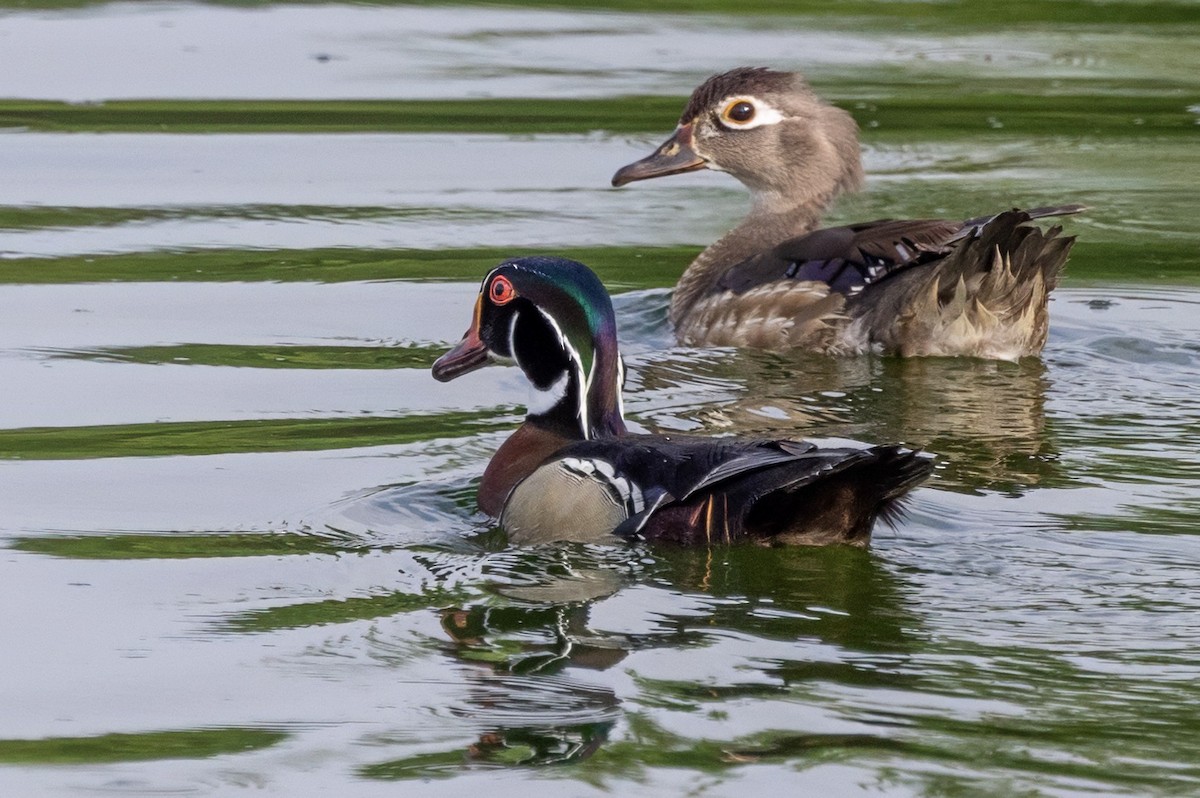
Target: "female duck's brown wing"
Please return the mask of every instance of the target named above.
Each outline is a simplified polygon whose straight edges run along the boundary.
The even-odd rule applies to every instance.
[[[797,347],[834,355],[866,352],[867,341],[847,339],[842,333],[851,315],[853,301],[866,287],[882,281],[892,273],[944,256],[955,236],[961,234],[964,223],[939,220],[896,221],[883,220],[841,227],[826,228],[785,242],[728,268],[675,324],[678,341],[689,345],[734,346],[774,349]]]
[[[937,219],[915,220],[879,220],[838,227],[826,228],[783,242],[774,248],[730,267],[713,289],[741,294],[774,281],[809,281],[826,284],[831,292],[852,296],[900,271],[943,258],[961,240],[979,236],[987,226],[1009,214],[1018,224],[1039,218],[1077,213],[1085,209],[1081,204],[1017,210],[961,221]]]
[[[769,250],[735,265],[724,273],[713,289],[741,294],[767,284],[779,281],[814,282],[826,284],[830,291],[849,296],[901,269],[943,256],[951,245],[963,235],[967,223],[942,220],[879,220],[852,225],[820,229],[804,236],[788,240]]]

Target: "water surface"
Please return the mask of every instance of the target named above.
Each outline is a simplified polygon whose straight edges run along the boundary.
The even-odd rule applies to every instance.
[[[1016,3],[998,16],[975,4],[863,3],[830,5],[706,4],[701,14],[522,8],[250,3],[237,5],[47,3],[0,13],[0,349],[0,637],[0,784],[8,795],[327,793],[495,793],[1034,795],[1191,794],[1198,791],[1200,603],[1200,329],[1195,184],[1200,171],[1200,17],[1192,3]],[[668,291],[684,264],[745,210],[745,193],[721,174],[694,174],[613,190],[608,177],[666,137],[691,87],[710,72],[746,62],[801,69],[863,126],[868,190],[839,204],[833,219],[978,214],[1007,206],[1083,202],[1092,209],[1062,223],[1080,241],[1055,301],[1045,356],[1014,364],[955,360],[836,359],[674,347],[665,319]],[[584,546],[512,549],[473,507],[475,482],[528,396],[517,373],[495,368],[440,386],[427,368],[465,329],[480,276],[502,256],[557,251],[594,264],[614,293],[630,372],[625,407],[639,429],[906,441],[938,453],[940,466],[897,529],[879,529],[870,552]]]

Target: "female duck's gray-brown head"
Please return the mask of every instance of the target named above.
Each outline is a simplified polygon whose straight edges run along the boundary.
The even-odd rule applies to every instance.
[[[744,67],[708,78],[692,95],[673,135],[650,156],[622,168],[613,176],[613,186],[621,186],[634,181],[706,168],[730,173],[750,189],[759,211],[783,213],[803,205],[823,210],[841,191],[857,189],[863,183],[857,124],[848,113],[824,102],[812,91],[800,74]]]
[[[625,433],[620,395],[623,373],[617,346],[615,319],[611,301],[601,282],[585,265],[562,258],[524,257],[505,261],[485,276],[475,306],[472,324],[460,343],[436,361],[431,372],[438,381],[448,381],[490,363],[516,363],[537,390],[549,400],[549,409],[531,407],[529,420],[571,439],[589,439]]]

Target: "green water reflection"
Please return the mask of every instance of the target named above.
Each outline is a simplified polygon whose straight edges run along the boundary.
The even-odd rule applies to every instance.
[[[91,350],[51,350],[46,353],[52,358],[158,365],[220,366],[238,368],[336,369],[388,369],[403,368],[426,369],[445,351],[445,347],[415,346],[375,347],[361,346],[248,346],[208,344],[176,344],[168,346],[108,347]]]
[[[326,535],[320,536],[278,532],[242,533],[223,531],[212,531],[199,534],[163,534],[141,533],[121,535],[61,535],[14,538],[9,543],[13,549],[59,557],[108,560],[177,559],[228,557],[259,557],[289,555],[334,554],[367,550],[367,545],[355,539],[341,539]]]
[[[686,97],[637,96],[617,98],[582,99],[498,98],[466,100],[346,101],[112,101],[90,105],[8,100],[0,100],[0,126],[43,131],[188,133],[345,132],[454,132],[524,134],[584,133],[599,130],[615,133],[658,133],[674,126]],[[949,85],[926,80],[919,95],[896,95],[912,88],[899,84],[824,81],[820,87],[827,98],[846,107],[874,137],[887,135],[952,137],[964,135],[1054,135],[1146,137],[1195,134],[1196,114],[1187,108],[1195,99],[1191,84],[1164,85],[1162,81],[1123,80],[1118,88],[1109,80],[1075,80],[1068,91],[1060,80],[1028,80],[1015,92],[1010,81],[975,79]]]
[[[143,253],[0,261],[0,283],[37,284],[124,281],[185,281],[208,282],[247,281],[310,281],[323,283],[395,279],[476,282],[491,268],[506,257],[547,248],[532,246],[460,250],[373,250],[199,251],[185,253]],[[697,247],[622,248],[614,247],[579,247],[567,249],[568,253],[604,274],[615,292],[623,288],[659,286],[700,251]]]
[[[159,423],[41,428],[0,429],[0,459],[51,459],[56,460],[140,456],[203,455],[255,452],[312,451],[426,441],[452,434],[474,432],[499,424],[494,412],[450,412],[427,416],[334,418]]]
[[[93,737],[55,737],[32,740],[0,740],[0,764],[46,765],[93,764],[188,758],[202,758],[241,753],[272,747],[288,739],[287,733],[265,729],[243,728],[217,728],[100,735]]]

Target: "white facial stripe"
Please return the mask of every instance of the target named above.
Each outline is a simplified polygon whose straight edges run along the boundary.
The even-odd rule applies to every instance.
[[[785,118],[781,112],[763,100],[751,95],[734,95],[723,99],[718,106],[719,110],[718,119],[721,125],[732,130],[746,130],[779,123]],[[744,123],[729,119],[724,116],[725,111],[730,105],[738,102],[747,102],[754,106],[755,110],[753,118]]]
[[[510,325],[508,333],[508,350],[514,362],[516,358],[515,339],[515,332],[520,312],[518,311],[513,313],[510,321]]]
[[[498,266],[489,271],[485,276],[481,284],[481,291],[488,285],[492,278],[501,267]]]

